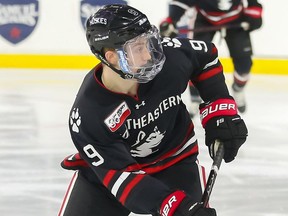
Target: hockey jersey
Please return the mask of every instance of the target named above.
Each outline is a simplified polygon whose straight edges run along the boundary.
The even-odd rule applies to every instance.
[[[255,0],[249,0],[245,1],[241,0],[175,0],[170,2],[169,7],[169,17],[176,23],[178,22],[185,12],[189,7],[195,7],[200,14],[209,22],[214,25],[220,25],[228,23],[233,21],[237,19],[242,15],[244,7],[248,5],[249,6],[256,6],[260,4]]]
[[[186,89],[188,81],[191,80],[198,89],[203,101],[211,101],[217,98],[224,98],[229,96],[228,90],[226,86],[221,63],[219,61],[216,47],[210,42],[197,41],[181,38],[164,38],[162,43],[166,60],[162,70],[152,81],[139,85],[138,91],[135,97],[111,91],[104,86],[101,80],[102,68],[101,63],[89,72],[84,79],[71,110],[69,120],[69,126],[72,139],[81,156],[94,172],[103,185],[125,206],[131,211],[148,213],[163,199],[163,195],[171,192],[169,187],[151,176],[187,157],[192,157],[196,160],[198,152],[198,146],[194,131],[194,126],[182,100],[181,95]]]

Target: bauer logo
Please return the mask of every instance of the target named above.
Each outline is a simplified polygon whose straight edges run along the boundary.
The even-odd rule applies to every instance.
[[[96,11],[105,5],[110,4],[127,4],[127,1],[123,0],[97,0],[99,1],[91,0],[81,0],[80,7],[80,16],[82,25],[85,30],[85,24],[90,15],[94,14]]]
[[[112,132],[114,132],[121,127],[127,118],[131,113],[131,111],[126,103],[127,102],[122,102],[104,121],[105,123]]]
[[[39,4],[38,0],[0,0],[0,35],[10,42],[16,44],[22,41],[28,37],[34,30],[37,24],[39,15]]]

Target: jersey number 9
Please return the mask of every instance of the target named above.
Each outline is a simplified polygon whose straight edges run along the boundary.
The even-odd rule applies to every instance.
[[[189,40],[189,41],[191,45],[194,50],[203,50],[204,48],[204,52],[207,52],[208,50],[206,43],[203,41],[193,40]]]
[[[104,159],[103,158],[96,150],[91,144],[87,144],[89,145],[86,145],[83,149],[87,156],[92,159],[94,159],[96,160],[92,162],[93,167],[94,166],[98,166],[104,163]]]

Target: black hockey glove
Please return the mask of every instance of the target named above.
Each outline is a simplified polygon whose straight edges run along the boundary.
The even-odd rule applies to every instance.
[[[173,38],[177,36],[178,32],[173,23],[172,19],[169,17],[167,17],[167,18],[163,20],[160,24],[159,29],[161,37],[169,37]]]
[[[262,6],[259,2],[257,5],[249,6],[246,8],[244,8],[244,21],[249,23],[249,27],[248,31],[252,31],[258,29],[262,26]]]
[[[217,216],[216,213],[215,209],[211,208],[206,208],[200,203],[196,203],[192,201],[188,198],[184,192],[180,191],[176,191],[166,197],[162,203],[160,210],[160,215],[163,216]]]
[[[219,99],[213,102],[209,103],[202,103],[200,106],[200,113],[203,127],[205,128],[205,134],[206,132],[205,141],[206,144],[209,148],[209,152],[212,159],[213,159],[215,155],[217,150],[217,146],[215,144],[215,140],[218,139],[222,141],[224,145],[224,159],[226,163],[234,160],[237,154],[239,149],[246,139],[248,132],[245,123],[237,113],[237,107],[233,97],[225,99]]]

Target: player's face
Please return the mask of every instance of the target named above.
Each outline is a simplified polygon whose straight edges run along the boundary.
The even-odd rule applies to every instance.
[[[140,83],[145,83],[153,79],[161,70],[165,61],[165,57],[163,51],[157,28],[154,25],[150,30],[128,41],[120,48],[116,49],[118,57],[118,64],[121,69],[121,71],[129,75],[129,78],[137,80]]]
[[[127,56],[127,60],[129,65],[133,65],[134,68],[145,66],[151,59],[150,50],[148,49],[148,45],[147,38],[145,37],[137,37],[137,39],[136,40],[126,44],[125,49],[126,54]]]

